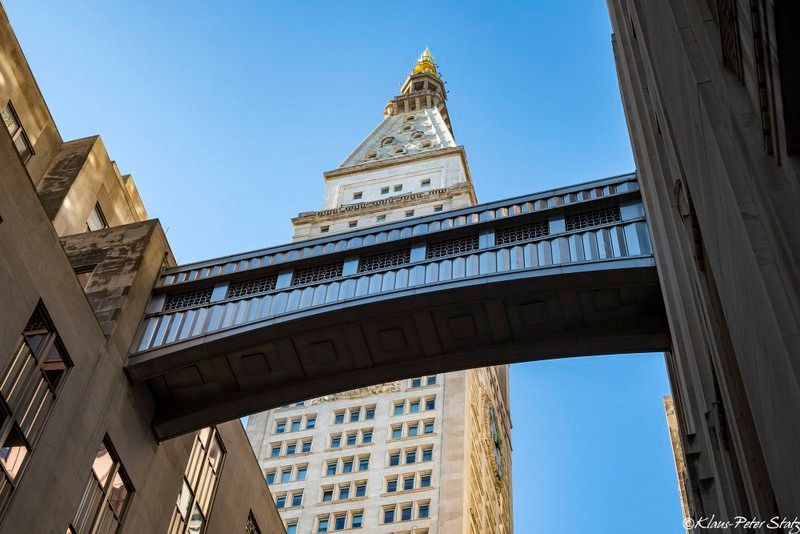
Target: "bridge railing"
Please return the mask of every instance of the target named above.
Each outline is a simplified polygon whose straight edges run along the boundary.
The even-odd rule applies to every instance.
[[[616,259],[653,256],[635,175],[629,175],[547,193],[527,196],[317,240],[299,243],[172,269],[164,273],[153,294],[133,352],[141,353],[245,324],[273,319],[279,316],[378,295],[477,277],[587,263],[595,264]]]

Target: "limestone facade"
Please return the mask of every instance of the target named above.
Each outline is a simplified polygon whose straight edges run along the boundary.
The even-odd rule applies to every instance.
[[[315,399],[250,416],[246,429],[289,533],[360,528],[383,533],[497,533],[512,532],[510,418],[508,399],[508,366],[493,367],[417,377]],[[464,148],[456,145],[445,103],[446,96],[430,55],[426,50],[400,93],[387,104],[382,123],[334,170],[324,173],[325,187],[322,211],[303,212],[293,219],[295,241],[413,218],[477,204]]]
[[[677,451],[687,474],[686,513],[692,517],[796,518],[800,513],[800,372],[800,171],[800,98],[797,85],[800,11],[798,2],[722,0],[704,2],[609,0],[615,58],[622,97],[672,336],[672,349],[667,355],[680,447]]]
[[[193,527],[192,532],[220,533],[243,532],[247,524],[259,526],[254,532],[283,532],[282,526],[240,422],[236,421],[160,443],[150,429],[154,404],[147,388],[131,385],[122,368],[158,274],[164,265],[175,264],[159,221],[149,219],[131,176],[121,174],[98,136],[63,142],[1,6],[0,9],[0,104],[7,133],[0,134],[0,378],[0,533],[179,533]],[[181,490],[184,479],[191,490]]]

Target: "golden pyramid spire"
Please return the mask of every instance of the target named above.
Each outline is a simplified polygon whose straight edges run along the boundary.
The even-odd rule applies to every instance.
[[[420,56],[416,64],[411,73],[412,76],[418,74],[429,74],[439,79],[439,76],[435,64],[428,47],[427,47]]]

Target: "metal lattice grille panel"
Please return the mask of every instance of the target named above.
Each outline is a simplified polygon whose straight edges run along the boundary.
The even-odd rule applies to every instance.
[[[259,527],[253,515],[252,511],[250,511],[245,527],[245,534],[261,534]]]
[[[442,241],[432,243],[428,243],[426,250],[426,258],[430,259],[473,251],[478,249],[479,245],[478,235],[471,235],[464,237]]]
[[[334,263],[310,267],[296,270],[293,276],[292,285],[299,285],[324,281],[342,276],[343,262]]]
[[[527,241],[536,238],[549,235],[549,225],[548,221],[538,221],[531,223],[508,228],[502,228],[497,230],[495,236],[497,245],[501,245],[523,241]]]
[[[240,281],[231,283],[228,290],[227,298],[236,298],[251,295],[263,293],[274,290],[276,288],[277,276],[273,275],[256,279]]]
[[[621,221],[620,211],[618,206],[602,208],[566,216],[566,230],[571,231]]]
[[[410,248],[362,257],[359,262],[358,272],[367,272],[385,268],[393,267],[403,265],[410,262]]]
[[[172,310],[210,303],[213,288],[205,288],[202,289],[169,295],[165,305],[165,310]]]

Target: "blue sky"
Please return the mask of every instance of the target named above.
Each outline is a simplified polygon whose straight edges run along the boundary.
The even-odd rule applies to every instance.
[[[207,1],[106,0],[58,1],[4,0],[4,6],[65,140],[99,133],[123,173],[132,172],[151,216],[161,218],[178,261],[185,262],[288,242],[291,234],[290,216],[321,207],[323,171],[334,168],[379,123],[384,103],[395,94],[417,55],[429,45],[450,91],[448,105],[457,141],[466,147],[479,200],[488,201],[627,172],[634,168],[615,76],[606,8],[603,1],[488,3],[271,2],[243,0],[223,4]],[[512,368],[515,519],[516,532],[680,533],[680,510],[661,397],[669,391],[662,355],[578,359],[517,365]]]

